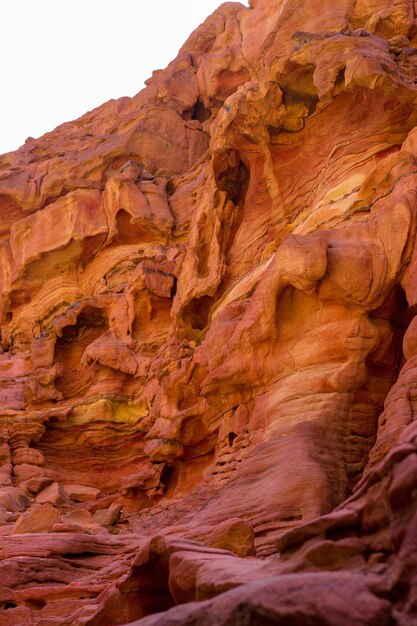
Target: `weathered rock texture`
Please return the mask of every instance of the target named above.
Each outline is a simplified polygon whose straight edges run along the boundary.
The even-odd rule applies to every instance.
[[[172,64],[153,75],[139,95],[111,102],[0,158],[1,307],[0,404],[0,543],[1,601],[0,625],[161,625],[410,626],[417,621],[417,252],[417,4],[411,0],[252,0],[249,8],[232,1],[224,4],[189,38]]]

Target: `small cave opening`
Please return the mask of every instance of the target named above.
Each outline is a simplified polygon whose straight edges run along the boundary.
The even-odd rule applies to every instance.
[[[247,191],[249,180],[249,172],[248,168],[241,158],[238,152],[234,150],[228,150],[215,160],[214,165],[214,171],[217,185],[220,191],[225,191],[230,200],[237,204]]]
[[[391,291],[385,302],[381,307],[370,314],[370,319],[376,324],[389,322],[392,333],[392,342],[389,354],[391,358],[385,363],[378,359],[376,363],[377,367],[386,369],[390,372],[392,381],[396,380],[401,369],[404,363],[403,346],[404,336],[416,312],[408,306],[406,296],[403,288],[399,285],[395,285]]]
[[[104,315],[102,310],[95,307],[85,307],[78,317],[76,324],[65,326],[62,331],[62,336],[58,338],[58,342],[63,343],[69,343],[80,340],[83,335],[94,329],[101,329],[103,333],[108,327],[108,323],[106,318]]]
[[[312,78],[312,72],[310,73],[304,71],[294,70],[299,78],[299,82],[295,83],[300,85],[300,90],[291,89],[290,86],[280,85],[283,92],[283,104],[289,108],[295,105],[301,104],[305,106],[308,112],[307,117],[311,116],[316,110],[319,100],[318,96],[315,92],[315,87]],[[340,72],[337,78],[341,77]]]
[[[47,604],[45,601],[38,599],[29,599],[25,601],[25,606],[30,609],[33,610],[39,610],[43,609],[46,605]]]
[[[124,209],[122,208],[117,212],[116,225],[118,233],[112,241],[112,246],[118,245],[133,244],[144,242],[153,243],[157,241],[157,237],[155,231],[150,222],[148,224],[145,219],[135,223],[131,214]]]
[[[202,124],[203,123],[211,118],[212,114],[211,110],[205,106],[202,100],[198,98],[194,106],[190,109],[184,112],[182,116],[185,121],[194,120],[198,121]]]
[[[4,610],[8,610],[10,609],[17,608],[17,604],[16,604],[13,602],[6,602],[4,606]]]
[[[85,551],[87,552],[73,553],[64,553],[63,552],[62,557],[68,560],[78,560],[90,558],[96,558],[97,554],[93,552],[89,552]]]
[[[228,199],[232,202],[235,207],[232,219],[229,220],[228,227],[223,228],[222,237],[222,249],[228,252],[232,247],[237,232],[245,216],[245,208],[246,195],[249,187],[250,177],[249,165],[242,160],[238,152],[234,150],[228,150],[219,155],[216,155],[213,162],[214,173],[217,186],[220,191],[226,192]]]
[[[233,447],[234,442],[238,435],[237,434],[233,432],[229,432],[228,437],[228,443],[229,447]]]
[[[202,331],[208,326],[210,312],[213,302],[213,298],[209,296],[202,296],[202,297],[193,299],[187,306],[184,311],[183,318],[193,329]]]
[[[386,299],[383,305],[369,314],[369,319],[378,334],[379,341],[375,349],[371,351],[365,359],[366,375],[366,381],[358,388],[353,397],[348,419],[346,423],[347,429],[344,445],[344,461],[348,480],[346,498],[351,494],[355,486],[362,477],[370,458],[371,452],[377,439],[381,415],[384,410],[385,402],[392,387],[397,380],[401,369],[405,362],[402,349],[404,336],[413,316],[408,306],[404,290],[400,285],[395,285]]]
[[[174,491],[178,484],[179,477],[181,465],[180,461],[173,464],[166,466],[161,475],[161,483],[163,484],[165,493]]]
[[[192,114],[191,119],[199,121],[200,123],[204,123],[206,121],[211,118],[211,110],[205,106],[201,99],[198,99],[194,107]]]
[[[177,292],[178,286],[178,279],[175,275],[174,278],[170,296],[172,300],[174,298]]]
[[[345,67],[343,67],[339,69],[337,77],[336,76],[335,86],[340,88],[344,88],[345,82]]]
[[[94,381],[94,371],[80,363],[85,348],[108,330],[108,321],[103,310],[95,307],[85,307],[79,315],[75,324],[65,326],[62,330],[62,336],[57,338],[55,349],[55,361],[62,365],[62,374],[56,378],[55,385],[58,391],[62,393],[65,399],[88,387]]]

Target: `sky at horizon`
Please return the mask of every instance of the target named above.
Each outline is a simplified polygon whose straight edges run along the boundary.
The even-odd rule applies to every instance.
[[[0,107],[0,154],[17,149],[29,136],[37,138],[52,130],[62,123],[75,119],[112,98],[135,95],[144,87],[143,82],[151,76],[153,70],[164,68],[175,56],[192,31],[221,4],[222,0],[155,0],[151,2],[140,0],[0,0],[0,17],[2,24],[2,37],[0,41],[0,51],[3,62],[2,80],[3,92]]]

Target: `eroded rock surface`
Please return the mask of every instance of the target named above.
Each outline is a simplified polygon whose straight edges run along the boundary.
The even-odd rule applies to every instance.
[[[138,96],[113,101],[0,158],[0,534],[1,574],[0,623],[33,626],[109,626],[125,624],[211,626],[239,624],[412,626],[417,621],[417,346],[417,5],[411,0],[335,1],[252,0],[249,7],[227,1],[192,34],[170,66],[154,73]]]

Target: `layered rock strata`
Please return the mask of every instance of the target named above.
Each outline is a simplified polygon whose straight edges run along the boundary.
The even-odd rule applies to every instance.
[[[0,624],[28,626],[199,625],[263,624],[412,626],[417,620],[417,425],[416,421],[417,355],[417,5],[411,0],[337,0],[318,4],[312,0],[251,0],[249,7],[227,1],[195,31],[166,70],[156,71],[138,96],[113,101],[0,158],[0,297],[1,331],[0,378],[0,570],[2,574]]]

